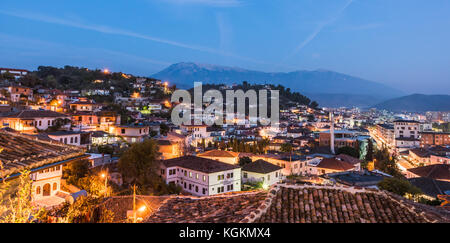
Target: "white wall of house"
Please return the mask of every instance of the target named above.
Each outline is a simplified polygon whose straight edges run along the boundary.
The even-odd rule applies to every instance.
[[[172,183],[181,186],[183,190],[197,196],[206,196],[233,191],[241,191],[241,173],[240,168],[232,170],[225,171],[214,173],[205,173],[180,167],[175,166],[164,169],[164,176],[167,184]],[[223,175],[223,179],[219,179],[219,174],[222,178]]]
[[[62,165],[58,165],[51,167],[41,171],[33,172],[30,176],[33,182],[32,185],[32,199],[37,200],[41,199],[47,196],[54,196],[60,189],[60,183],[62,175]]]
[[[237,169],[213,173],[209,174],[209,195],[214,195],[226,192],[237,191],[241,191],[241,168],[237,168]],[[227,178],[229,174],[233,174],[231,178]],[[220,176],[224,179],[219,179],[219,175]]]
[[[58,141],[61,143],[67,144],[69,145],[80,146],[81,144],[80,139],[81,141],[81,135],[79,134],[71,134],[69,135],[47,135],[52,139]]]
[[[282,180],[282,176],[281,169],[279,170],[264,174],[246,171],[242,171],[242,183],[253,182],[262,182],[266,185],[271,186],[281,181]]]

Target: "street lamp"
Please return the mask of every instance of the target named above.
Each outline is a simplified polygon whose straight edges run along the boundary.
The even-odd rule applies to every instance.
[[[105,180],[104,188],[106,197],[107,195],[107,189],[108,173],[108,169],[107,171],[102,173],[101,176],[101,178],[104,178]]]

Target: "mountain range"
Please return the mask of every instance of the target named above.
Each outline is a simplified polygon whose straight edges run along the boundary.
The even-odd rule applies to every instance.
[[[241,68],[188,62],[184,62],[174,64],[155,74],[152,77],[174,83],[180,88],[192,88],[195,81],[213,84],[227,84],[240,83],[247,80],[249,83],[268,84],[280,84],[292,90],[309,96],[323,106],[335,107],[342,106],[353,106],[368,107],[390,98],[398,97],[405,94],[401,91],[383,84],[336,72],[321,69],[313,71],[273,72],[265,72],[249,70]]]
[[[406,96],[392,99],[380,103],[372,107],[379,109],[383,109],[398,112],[406,111],[411,112],[439,111],[450,111],[450,95],[432,95],[416,94]]]

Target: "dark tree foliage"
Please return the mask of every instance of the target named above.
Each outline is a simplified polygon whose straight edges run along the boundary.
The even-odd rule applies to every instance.
[[[252,163],[252,160],[248,157],[243,157],[239,159],[239,165],[242,166],[246,165],[247,164]]]
[[[84,177],[89,173],[90,162],[87,160],[80,160],[70,163],[64,171],[64,178],[66,178],[69,184],[78,185],[79,180]]]
[[[373,143],[371,139],[369,137],[366,151],[365,161],[368,162],[373,160],[374,152]]]
[[[280,152],[291,153],[293,149],[293,147],[291,143],[290,143],[286,143],[282,144],[280,150],[282,151]]]
[[[378,183],[378,187],[381,189],[394,193],[401,196],[405,196],[407,194],[415,195],[420,194],[422,193],[420,189],[414,186],[408,181],[404,179],[400,179],[395,177],[393,178],[385,178],[380,182]]]
[[[34,87],[41,86],[45,88],[70,89],[109,89],[113,86],[115,92],[126,92],[131,93],[133,88],[132,83],[137,79],[132,76],[128,78],[123,75],[119,72],[110,73],[106,73],[101,70],[90,70],[86,68],[80,67],[65,66],[64,68],[59,68],[48,66],[39,66],[37,71],[31,72],[18,80],[25,86]],[[104,82],[92,82],[96,80],[101,80]]]
[[[401,179],[404,179],[404,175],[401,172],[397,165],[396,159],[395,157],[391,157],[387,148],[383,147],[381,150],[377,150],[374,156],[376,160],[375,163],[375,168],[394,177]]]
[[[126,151],[122,155],[119,160],[118,165],[119,170],[122,174],[126,181],[131,183],[135,183],[141,187],[141,188],[145,187],[151,177],[157,177],[159,164],[157,163],[156,159],[158,155],[158,146],[156,142],[151,139],[147,139],[140,143],[135,143]]]
[[[287,108],[286,104],[291,103],[297,103],[301,105],[305,105],[309,106],[313,108],[317,108],[319,106],[317,102],[311,100],[307,97],[303,95],[298,92],[292,92],[290,88],[286,88],[281,85],[275,85],[269,84],[268,87],[270,89],[279,91],[280,99],[280,106],[283,108]],[[257,93],[261,90],[267,89],[266,85],[256,84],[250,84],[246,81],[243,81],[243,83],[239,85],[234,86],[232,90],[242,90],[245,92],[251,89],[256,91]],[[207,91],[211,89],[221,90],[224,101],[226,101],[226,91],[219,88],[225,84],[202,84],[202,89],[203,95]],[[193,88],[188,91],[193,95],[194,90]],[[268,107],[270,107],[270,99],[268,99]],[[270,95],[270,92],[267,93]]]
[[[166,136],[170,129],[169,126],[164,123],[161,123],[160,126],[160,133],[165,136]]]
[[[338,154],[345,154],[351,156],[355,158],[359,158],[359,151],[356,149],[352,147],[347,146],[345,147],[338,148],[337,153]]]

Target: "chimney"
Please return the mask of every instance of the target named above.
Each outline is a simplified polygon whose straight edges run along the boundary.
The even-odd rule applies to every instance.
[[[335,150],[334,146],[335,147],[334,143],[335,141],[334,142],[335,137],[334,132],[334,117],[333,112],[330,112],[330,149],[332,154],[335,154]]]

